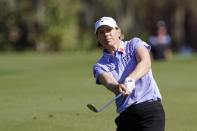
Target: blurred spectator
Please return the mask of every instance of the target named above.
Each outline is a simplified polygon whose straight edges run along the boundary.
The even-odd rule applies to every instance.
[[[183,56],[189,57],[193,55],[194,51],[194,50],[191,46],[187,45],[184,46],[180,49],[179,54],[181,54]]]
[[[152,56],[154,60],[164,59],[165,60],[170,58],[171,57],[171,53],[170,46],[171,38],[167,33],[167,31],[166,26],[164,21],[158,21],[157,24],[157,34],[156,36],[152,36],[149,38],[149,42],[152,48],[151,50]]]

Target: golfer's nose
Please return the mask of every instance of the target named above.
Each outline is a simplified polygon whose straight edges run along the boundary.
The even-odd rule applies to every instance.
[[[111,33],[108,31],[106,31],[104,32],[105,36],[107,36]]]

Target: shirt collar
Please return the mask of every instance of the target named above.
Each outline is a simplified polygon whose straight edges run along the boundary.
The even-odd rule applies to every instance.
[[[122,42],[121,40],[120,45],[117,52],[120,53],[124,53],[125,51],[125,46],[123,40]]]
[[[109,62],[110,55],[111,57],[112,55],[108,53],[107,52],[104,48],[103,53],[103,55],[105,59]]]
[[[116,51],[117,56],[119,53],[123,53],[124,55],[125,50],[125,46],[123,40],[122,42],[121,40],[120,45],[117,52]],[[114,55],[107,53],[107,52],[104,48],[103,53],[103,55],[107,60],[109,62],[110,57],[114,57]]]
[[[123,41],[120,41],[120,45],[117,52],[119,52],[124,53],[125,51],[125,46]],[[103,50],[103,55],[112,55],[108,53],[107,53],[106,49]]]

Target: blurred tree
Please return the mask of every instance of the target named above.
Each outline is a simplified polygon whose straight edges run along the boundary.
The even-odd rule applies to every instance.
[[[195,6],[197,2],[194,0],[153,0],[131,0],[104,0],[106,1],[98,0],[82,0],[86,7],[81,11],[79,16],[80,20],[80,31],[82,31],[82,34],[86,34],[90,35],[93,34],[94,27],[94,24],[97,19],[103,16],[110,16],[114,17],[117,21],[122,30],[126,37],[126,40],[132,36],[136,36],[140,37],[146,41],[148,41],[148,37],[156,32],[156,23],[160,20],[165,20],[169,33],[172,37],[172,46],[173,50],[177,51],[183,46],[188,43],[194,48],[197,49],[196,47],[197,37],[194,35],[197,33],[195,26],[196,26],[196,10]],[[93,35],[92,36],[94,39],[91,41],[95,41],[95,36]],[[83,38],[84,35],[81,35],[82,39],[86,39],[86,37]],[[96,42],[92,45],[94,46]],[[196,33],[192,33],[192,32],[196,32]]]
[[[156,29],[156,24],[158,20],[165,20],[169,33],[172,37],[172,48],[176,51],[185,45],[188,45],[197,50],[197,28],[195,28],[197,23],[196,4],[196,0],[143,0],[74,0],[76,1],[68,0],[15,0],[0,0],[0,50],[23,50],[28,49],[40,51],[46,51],[73,50],[78,49],[89,50],[96,47],[96,38],[94,34],[94,24],[101,16],[110,16],[116,19],[123,32],[125,35],[125,40],[135,36],[139,37],[146,41],[147,41],[149,36],[155,33]]]
[[[28,49],[43,50],[54,50],[56,51],[62,49],[72,49],[77,48],[77,44],[79,43],[78,36],[78,28],[77,18],[75,14],[80,10],[81,6],[80,1],[78,0],[73,1],[69,0],[62,1],[60,0],[52,1],[54,0],[27,0],[29,1],[23,0],[0,0],[0,12],[5,12],[0,14],[0,49],[3,50],[7,49],[22,50]]]
[[[78,26],[76,14],[80,9],[81,7],[80,1],[76,0],[77,1],[65,0],[66,1],[58,0],[55,1],[51,0],[45,1],[39,3],[37,16],[43,20],[39,21],[39,25],[41,28],[41,32],[38,33],[37,38],[37,49],[40,50],[46,49],[49,50],[57,50],[55,51],[62,49],[62,50],[69,49],[75,49],[77,48],[77,44],[80,42],[77,38],[79,34],[78,33],[79,28]]]
[[[4,36],[5,37],[1,37],[0,40],[1,50],[6,49],[23,50],[29,48],[31,48],[32,49],[34,45],[34,42],[31,36],[32,32],[33,34],[34,18],[32,14],[33,10],[33,9],[31,5],[33,4],[32,1],[20,1],[20,5],[16,0],[11,0],[5,1],[7,0],[3,0],[0,2],[0,6],[2,6],[2,8],[0,8],[1,12],[5,12],[0,14],[1,21],[0,28],[0,36]]]

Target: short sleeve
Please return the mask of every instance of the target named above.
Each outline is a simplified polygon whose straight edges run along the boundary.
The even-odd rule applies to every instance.
[[[98,76],[105,72],[107,72],[105,69],[100,66],[96,64],[95,66],[94,64],[93,71],[94,77],[96,80],[96,84],[101,84],[98,79]]]
[[[148,49],[149,52],[151,50],[151,46],[147,44],[147,43],[143,41],[139,38],[133,38],[131,41],[134,51],[135,54],[136,52],[137,51],[139,47],[144,46]]]

